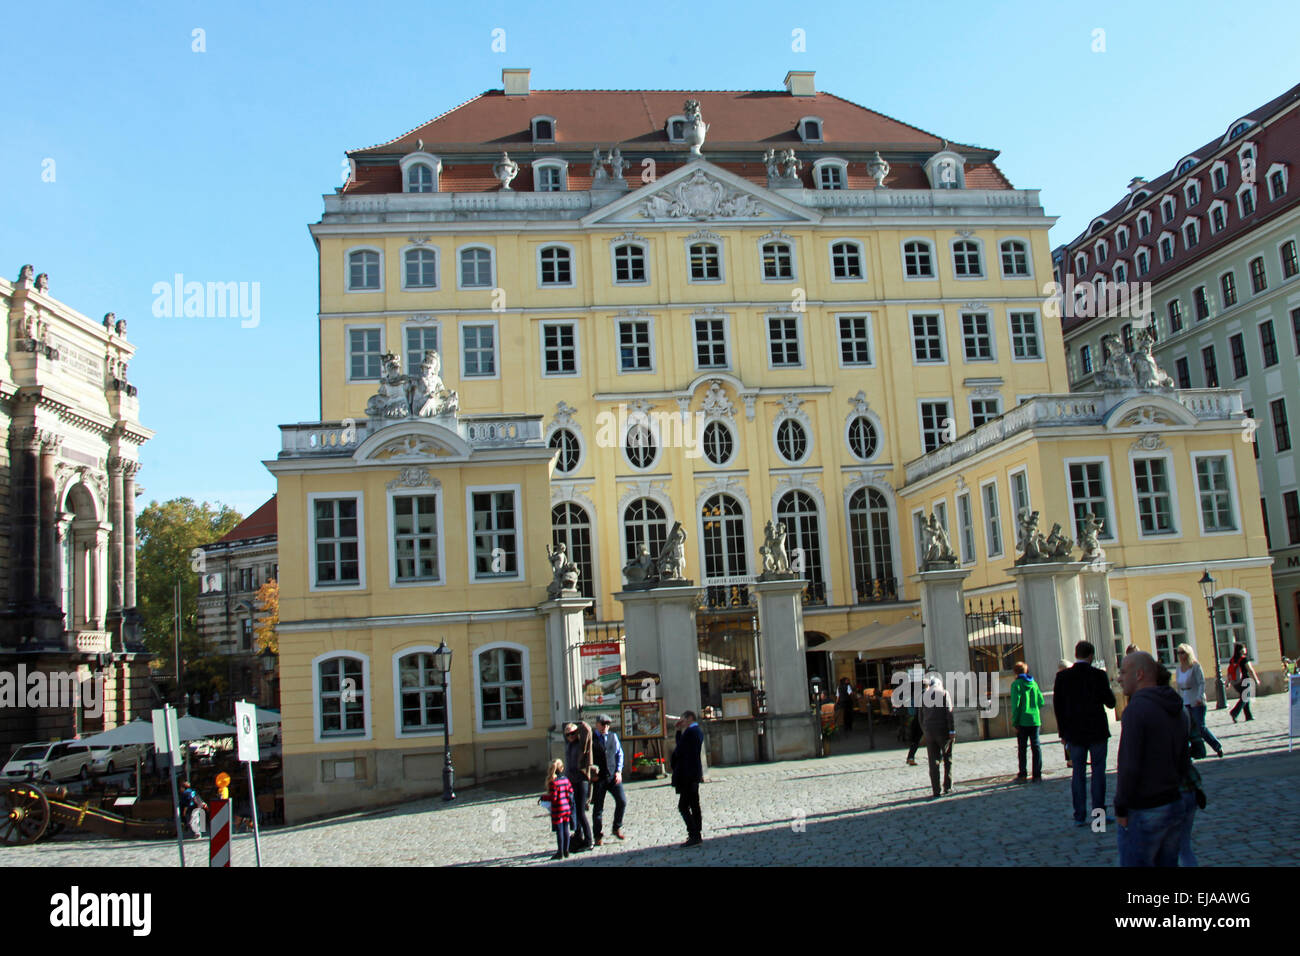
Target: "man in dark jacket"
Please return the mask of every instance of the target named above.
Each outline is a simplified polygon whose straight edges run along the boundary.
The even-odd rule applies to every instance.
[[[854,711],[854,690],[848,677],[841,677],[838,688],[836,707],[842,712],[846,734],[852,732]]]
[[[955,738],[955,721],[951,698],[937,673],[930,673],[925,678],[920,703],[920,722],[924,735],[933,794],[931,799],[938,798],[940,794],[939,762],[943,762],[943,793],[950,793],[952,785],[952,751]]]
[[[1074,821],[1076,826],[1082,827],[1088,825],[1087,798],[1087,762],[1092,764],[1091,797],[1092,809],[1105,809],[1105,770],[1110,730],[1105,708],[1115,708],[1116,702],[1106,671],[1091,666],[1096,651],[1089,641],[1080,641],[1075,648],[1076,661],[1073,666],[1058,673],[1055,680],[1053,705],[1061,738],[1067,745],[1073,770],[1072,789]],[[1114,818],[1107,816],[1107,822],[1113,822]]]
[[[1115,807],[1118,830],[1119,861],[1121,866],[1177,866],[1186,808],[1180,791],[1188,759],[1188,727],[1178,692],[1157,682],[1157,666],[1150,654],[1140,651],[1125,657],[1121,667],[1121,683],[1128,702],[1123,714],[1118,756],[1118,776]]]
[[[702,843],[702,825],[699,801],[699,788],[703,775],[701,756],[703,735],[694,712],[688,710],[677,720],[676,743],[670,759],[672,770],[672,784],[679,796],[679,809],[688,830],[688,840],[682,844],[683,848],[698,846]]]

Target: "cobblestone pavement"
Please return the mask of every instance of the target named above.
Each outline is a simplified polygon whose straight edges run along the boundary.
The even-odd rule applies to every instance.
[[[685,836],[672,788],[664,781],[629,783],[625,843],[616,841],[556,864],[549,861],[554,838],[537,800],[541,781],[521,780],[463,791],[452,805],[430,798],[381,811],[271,829],[262,834],[263,863],[292,866],[489,865],[617,866],[622,865],[1116,865],[1115,827],[1102,834],[1072,826],[1069,774],[1056,736],[1044,739],[1045,782],[1016,785],[1015,740],[958,742],[955,749],[953,794],[931,803],[923,749],[916,767],[904,766],[904,751],[894,749],[787,763],[715,768],[701,791],[705,844],[699,849],[678,849]],[[1209,804],[1196,818],[1194,848],[1202,865],[1300,865],[1300,850],[1294,838],[1282,839],[1273,821],[1293,821],[1300,787],[1300,748],[1288,754],[1286,698],[1276,695],[1257,701],[1255,721],[1232,724],[1226,712],[1209,711],[1209,725],[1226,746],[1227,758],[1199,761]],[[177,855],[175,842],[127,842],[67,833],[35,846],[0,849],[0,866],[175,866]],[[233,864],[254,865],[253,838],[240,834],[233,842]],[[187,865],[206,865],[206,841],[189,840],[186,847]],[[1108,752],[1107,799],[1114,797],[1118,726]],[[612,818],[612,802],[606,806],[606,828]]]

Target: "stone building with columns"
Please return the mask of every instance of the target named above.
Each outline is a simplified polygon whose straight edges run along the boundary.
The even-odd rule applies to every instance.
[[[0,430],[7,438],[0,453],[0,645],[0,671],[69,675],[82,687],[91,680],[97,690],[83,693],[82,706],[0,708],[0,754],[24,742],[65,737],[112,727],[129,720],[150,704],[147,656],[139,640],[135,580],[135,504],[140,446],[154,434],[140,424],[137,391],[126,374],[135,350],[126,338],[126,323],[110,313],[98,323],[51,296],[48,277],[25,264],[14,283],[0,279],[0,307],[7,319],[4,349],[0,353]]]

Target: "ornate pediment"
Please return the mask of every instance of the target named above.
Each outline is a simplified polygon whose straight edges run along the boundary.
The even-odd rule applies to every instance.
[[[1150,426],[1179,424],[1164,410],[1151,406],[1142,406],[1124,417],[1119,423],[1119,427],[1149,428]]]
[[[370,457],[383,460],[421,459],[451,456],[455,454],[453,450],[427,436],[407,435],[380,446]]]
[[[709,383],[709,388],[702,401],[702,410],[705,415],[711,417],[720,417],[730,420],[734,419],[735,407],[722,388],[720,380],[714,380]]]

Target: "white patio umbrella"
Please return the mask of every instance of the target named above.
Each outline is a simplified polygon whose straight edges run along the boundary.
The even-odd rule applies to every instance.
[[[135,744],[152,744],[154,740],[152,722],[137,718],[129,723],[95,735],[81,739],[80,742],[91,747],[100,747],[123,746]]]
[[[276,724],[281,723],[281,714],[277,711],[260,707],[256,707],[257,719],[258,725]]]
[[[181,741],[187,741],[206,738],[234,736],[236,732],[235,726],[186,715],[178,719],[177,724]]]

